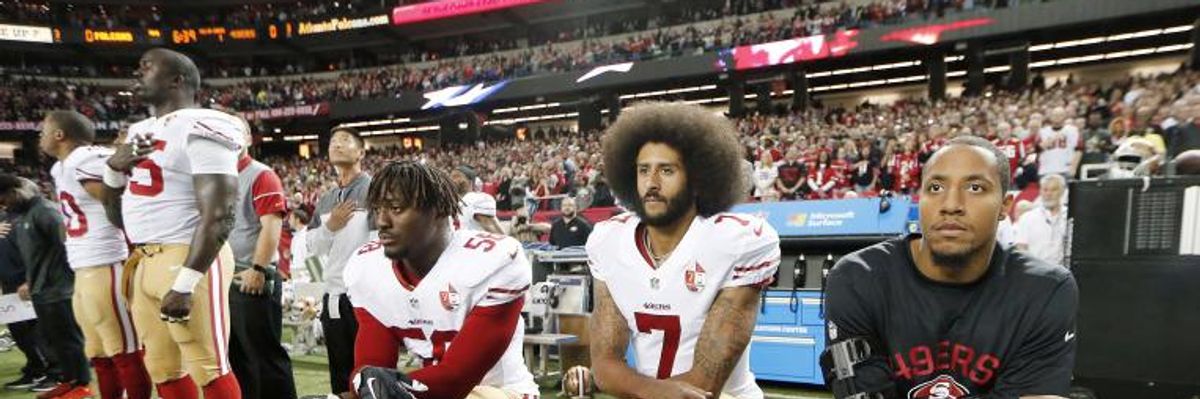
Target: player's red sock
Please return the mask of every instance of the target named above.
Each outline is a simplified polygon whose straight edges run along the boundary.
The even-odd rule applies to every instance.
[[[180,378],[162,383],[157,384],[157,390],[162,399],[199,399],[199,392],[193,380],[190,376],[186,375]]]
[[[112,358],[102,357],[92,358],[91,363],[95,371],[98,386],[101,399],[122,399],[122,388],[118,370]]]
[[[120,385],[125,389],[127,399],[150,399],[153,392],[151,382],[143,362],[142,352],[137,352],[117,355],[112,358],[113,362],[119,375]]]
[[[203,388],[204,395],[205,399],[241,399],[241,395],[240,386],[234,373],[228,373],[215,379]]]

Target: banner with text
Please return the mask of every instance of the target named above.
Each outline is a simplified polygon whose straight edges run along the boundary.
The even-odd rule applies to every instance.
[[[781,237],[850,236],[898,235],[906,232],[909,213],[910,201],[908,197],[895,197],[889,199],[890,205],[886,212],[880,212],[880,198],[865,198],[834,200],[794,201],[784,202],[743,204],[733,207],[734,212],[754,214],[765,217],[770,225],[776,229]]]
[[[40,130],[41,125],[41,121],[0,121],[0,132],[7,131],[31,131],[35,132]],[[108,131],[117,130],[124,127],[125,123],[121,121],[99,121],[94,124],[97,131]]]
[[[547,2],[552,0],[443,0],[402,6],[394,8],[392,14],[392,25],[400,25],[457,16],[473,14],[496,10]]]
[[[319,103],[317,104],[292,106],[287,107],[247,111],[238,113],[247,120],[263,120],[280,119],[298,117],[306,117],[326,115],[329,114],[330,108],[329,103]]]
[[[29,26],[25,25],[0,24],[0,40],[13,41],[43,43],[51,43],[54,41],[53,32],[50,27]]]

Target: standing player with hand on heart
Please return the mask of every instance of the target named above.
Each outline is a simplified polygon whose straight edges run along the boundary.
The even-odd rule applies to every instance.
[[[240,398],[239,385],[228,364],[228,292],[235,267],[232,252],[226,242],[232,228],[237,191],[237,159],[245,137],[243,124],[235,117],[219,111],[199,108],[195,98],[201,82],[197,67],[186,55],[166,49],[151,49],[141,57],[133,91],[152,107],[152,117],[130,126],[127,139],[108,160],[103,180],[109,191],[104,197],[106,213],[115,216],[113,222],[124,229],[134,248],[125,270],[135,327],[146,347],[145,364],[163,399],[198,399],[197,385],[203,387],[205,399]]]

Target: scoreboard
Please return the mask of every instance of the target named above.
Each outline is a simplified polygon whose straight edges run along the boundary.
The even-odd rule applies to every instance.
[[[182,45],[211,42],[220,43],[237,40],[255,40],[259,37],[257,28],[242,28],[232,27],[214,26],[212,27],[188,28],[171,30],[171,44]]]
[[[129,27],[103,27],[95,26],[73,27],[35,26],[0,24],[0,41],[13,41],[43,43],[70,43],[103,46],[221,45],[227,43],[284,40],[294,38],[410,24],[424,21],[454,17],[535,4],[553,2],[557,0],[446,0],[398,7],[390,11],[364,15],[320,17],[316,19],[275,22],[265,22],[252,26],[238,26],[222,25],[191,27],[154,26],[137,28]]]
[[[87,27],[79,28],[32,26],[0,24],[0,40],[46,43],[72,43],[103,46],[222,45],[228,43],[284,40],[298,37],[315,36],[338,32],[345,32],[391,25],[387,13],[361,16],[343,16],[320,19],[265,23],[255,26],[209,26],[174,28],[168,27],[128,28]]]

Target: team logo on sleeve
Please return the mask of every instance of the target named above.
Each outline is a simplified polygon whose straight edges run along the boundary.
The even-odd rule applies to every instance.
[[[690,291],[695,292],[702,290],[705,286],[705,271],[698,262],[691,268],[685,269],[685,284]]]
[[[448,284],[447,286],[447,290],[439,292],[441,303],[444,309],[448,311],[454,311],[461,303],[459,294],[452,285]]]
[[[969,390],[965,387],[957,382],[953,377],[943,374],[934,379],[916,386],[910,390],[907,397],[910,399],[958,399],[963,398],[969,395]]]

